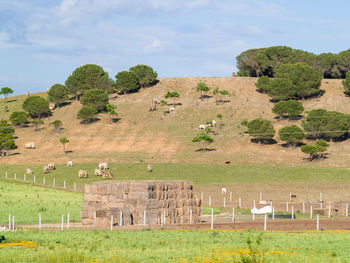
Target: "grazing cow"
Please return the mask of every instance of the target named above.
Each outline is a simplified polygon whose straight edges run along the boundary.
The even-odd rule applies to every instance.
[[[109,169],[108,168],[108,166],[107,162],[100,162],[98,165],[98,169],[105,170]]]
[[[24,145],[26,149],[35,149],[35,145],[34,142],[27,142],[29,143],[25,143]]]
[[[114,179],[114,177],[112,173],[108,171],[102,171],[102,179]]]
[[[206,127],[206,125],[202,124],[200,124],[199,127],[199,129],[205,129]]]
[[[175,107],[170,107],[169,110],[171,112],[175,111]]]
[[[68,161],[67,163],[67,167],[73,167],[73,162],[72,161]]]
[[[51,170],[55,170],[56,168],[55,169],[55,164],[51,162],[47,164],[48,169]]]
[[[49,108],[50,110],[54,110],[56,108],[56,104],[54,103],[49,103]]]
[[[51,172],[50,171],[50,170],[46,164],[45,166],[44,164],[43,169],[44,174],[47,173]]]
[[[226,188],[222,188],[222,194],[225,194],[226,196]]]
[[[148,172],[152,172],[152,167],[149,163],[147,166],[147,170]]]
[[[158,110],[157,104],[155,104],[149,108],[149,111],[154,111]]]
[[[100,169],[95,169],[94,174],[96,176],[102,176],[102,170]]]
[[[160,101],[158,97],[157,99],[156,97],[152,99],[152,104],[159,104],[160,102],[158,101]]]
[[[225,164],[230,164],[232,162],[230,161],[225,161]]]
[[[79,170],[78,173],[78,178],[88,178],[88,172],[84,170]]]
[[[33,174],[33,170],[29,169],[31,168],[26,168],[25,171],[26,174]]]

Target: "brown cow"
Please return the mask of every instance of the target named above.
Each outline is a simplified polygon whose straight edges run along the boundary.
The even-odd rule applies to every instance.
[[[114,179],[114,177],[112,173],[108,171],[102,171],[102,179]]]

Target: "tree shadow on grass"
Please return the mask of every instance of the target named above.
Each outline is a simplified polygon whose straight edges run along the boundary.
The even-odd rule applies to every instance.
[[[289,116],[278,116],[274,117],[274,119],[279,120],[299,120],[305,117],[304,115],[299,115],[291,117]]]
[[[62,102],[58,104],[58,108],[60,108],[71,104],[73,102],[70,101],[66,101],[68,102]]]
[[[306,145],[306,144],[302,142],[299,142],[294,145],[287,143],[285,143],[281,144],[282,147],[287,148],[292,148],[292,149],[300,147],[304,145]]]
[[[207,152],[216,151],[216,149],[212,148],[204,148],[196,150],[196,152]]]
[[[68,153],[72,153],[75,152],[71,150],[68,150],[64,152],[68,154]]]
[[[121,119],[122,118],[112,118],[112,122],[114,123],[118,123]]]
[[[254,143],[265,145],[270,145],[277,144],[277,141],[274,139],[264,139],[252,138],[250,141]]]
[[[100,119],[98,118],[93,118],[89,120],[84,120],[80,121],[80,124],[92,124],[98,121],[100,121]]]

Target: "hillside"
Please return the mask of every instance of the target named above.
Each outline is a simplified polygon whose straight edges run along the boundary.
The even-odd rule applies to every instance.
[[[283,148],[280,141],[274,145],[260,145],[250,142],[250,137],[246,134],[241,134],[247,130],[239,125],[242,119],[251,119],[261,117],[272,120],[276,130],[288,124],[301,121],[276,120],[271,110],[273,106],[268,96],[257,92],[255,86],[256,78],[185,78],[161,78],[158,84],[150,88],[143,89],[136,93],[125,95],[121,95],[109,101],[116,105],[120,120],[115,123],[108,123],[108,114],[98,114],[99,121],[88,125],[82,125],[76,117],[77,112],[81,105],[78,101],[74,101],[69,105],[54,110],[53,117],[44,119],[45,123],[40,131],[34,131],[33,127],[16,128],[16,132],[18,149],[12,151],[12,155],[0,160],[2,164],[23,163],[43,163],[54,159],[58,164],[71,160],[78,162],[85,162],[103,160],[118,162],[212,162],[222,163],[228,160],[234,163],[252,163],[294,166],[313,166],[346,167],[350,158],[350,141],[332,143],[329,149],[330,154],[328,159],[314,162],[303,161],[304,154],[298,149]],[[326,91],[322,97],[303,101],[305,109],[323,108],[350,113],[349,100],[343,93],[341,80],[323,80],[321,88]],[[224,128],[215,127],[218,135],[214,136],[214,143],[208,147],[216,150],[198,153],[199,145],[192,143],[192,139],[199,131],[198,126],[210,120],[220,121],[216,116],[220,112],[223,116]],[[196,84],[201,80],[206,82],[212,88],[218,87],[230,91],[229,101],[220,105],[216,105],[214,96],[203,101],[198,100],[198,94],[195,90]],[[160,106],[158,111],[148,112],[153,97],[163,98],[166,92],[175,90],[180,93],[180,97],[177,101],[183,104],[167,115],[162,114],[170,106]],[[25,96],[17,96],[9,99],[8,105],[10,112],[5,114],[1,109],[0,119],[8,119],[11,112],[15,109],[20,110]],[[56,119],[62,120],[64,129],[60,134],[52,132],[52,127],[48,124]],[[63,136],[69,137],[70,142],[67,147],[72,153],[64,154],[58,139]],[[24,149],[23,144],[31,141],[35,142],[37,149],[33,150]],[[4,108],[4,100],[0,101],[0,109]]]

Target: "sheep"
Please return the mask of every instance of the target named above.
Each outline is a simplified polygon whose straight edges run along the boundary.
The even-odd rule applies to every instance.
[[[33,174],[33,170],[29,168],[26,168],[25,171],[26,174]]]
[[[102,176],[102,170],[100,169],[95,169],[94,174],[96,176]]]
[[[147,172],[152,172],[152,167],[149,163],[147,166]]]
[[[35,145],[34,142],[27,142],[29,143],[25,143],[24,145],[26,149],[35,149]]]
[[[226,188],[222,188],[222,194],[225,194],[226,196]]]
[[[88,172],[84,170],[79,170],[78,173],[78,177],[81,178],[88,178]]]
[[[98,165],[98,169],[105,170],[109,169],[108,168],[108,166],[107,162],[100,162]]]
[[[67,167],[73,167],[73,161],[68,161],[67,163]]]
[[[43,169],[44,174],[47,173],[51,172],[50,171],[50,170],[46,164],[45,166],[44,164]]]
[[[199,129],[205,129],[206,127],[206,125],[204,124],[200,124],[199,127]]]
[[[175,111],[175,107],[170,107],[169,110],[171,112]]]
[[[51,162],[46,165],[47,166],[49,170],[55,170],[56,168],[55,169],[55,164]]]

